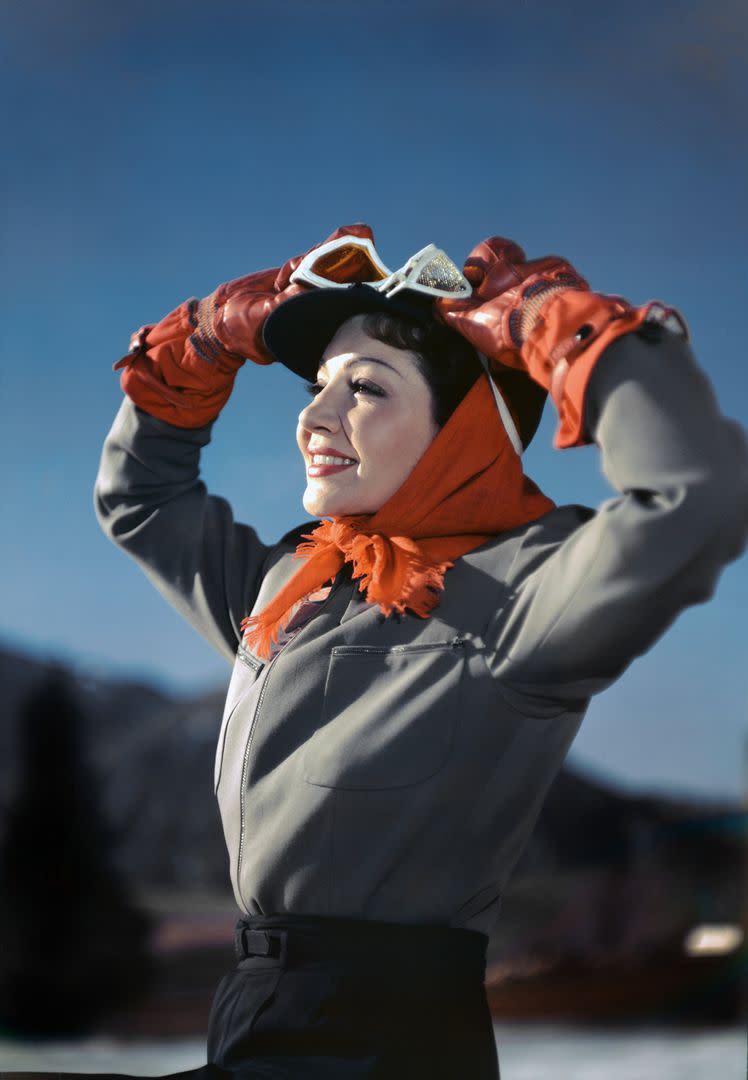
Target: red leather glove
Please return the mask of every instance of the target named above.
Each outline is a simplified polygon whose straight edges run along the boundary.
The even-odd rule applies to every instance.
[[[157,323],[143,326],[131,337],[129,353],[112,366],[114,370],[122,369],[121,388],[143,410],[178,427],[195,429],[214,420],[229,398],[237,372],[247,359],[262,365],[275,362],[263,344],[262,331],[265,320],[278,304],[305,290],[307,286],[289,283],[290,276],[305,256],[301,255],[288,260],[282,267],[260,271],[223,284],[203,300],[189,299]],[[367,224],[338,227],[328,240],[344,235],[366,236],[373,241],[373,232]]]
[[[637,328],[645,321],[661,323],[682,332],[688,341],[688,327],[678,311],[653,300],[637,309],[622,297],[591,292],[587,281],[564,259],[552,255],[526,262],[524,251],[514,241],[494,236],[477,245],[467,259],[463,270],[474,291],[467,300],[438,299],[434,311],[445,324],[458,332],[491,361],[491,366],[503,365],[524,371],[551,394],[560,415],[554,446],[562,448],[590,443],[589,435],[583,431],[584,397],[589,378],[600,356],[614,339]]]

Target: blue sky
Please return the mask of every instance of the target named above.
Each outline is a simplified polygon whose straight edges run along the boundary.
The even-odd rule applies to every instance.
[[[5,160],[0,276],[3,299],[0,438],[7,510],[0,536],[3,573],[0,642],[96,672],[148,679],[183,694],[228,683],[229,669],[97,529],[91,495],[102,443],[122,396],[111,365],[125,350],[132,330],[232,277],[278,263],[325,237],[338,223],[368,221],[390,266],[433,240],[459,262],[482,237],[497,233],[519,241],[531,257],[563,253],[599,291],[623,294],[637,305],[655,297],[680,307],[690,324],[695,350],[728,414],[748,422],[748,368],[743,327],[748,298],[748,11],[741,1],[628,4],[415,0],[406,3],[288,0],[271,5],[213,0],[212,4],[26,0],[3,4],[0,52]],[[659,644],[592,705],[570,760],[631,788],[737,795],[745,781],[743,749],[748,734],[747,559],[726,569],[712,602],[687,611]],[[296,415],[306,400],[301,383],[284,370],[245,365],[204,457],[204,479],[269,541],[306,517],[302,508],[303,473],[293,437]],[[610,496],[593,448],[560,452],[551,448],[554,420],[550,407],[526,460],[527,470],[556,501],[595,504]]]

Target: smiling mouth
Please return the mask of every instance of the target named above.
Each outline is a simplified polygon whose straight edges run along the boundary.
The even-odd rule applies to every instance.
[[[307,475],[310,477],[322,477],[334,474],[350,468],[358,463],[354,461],[347,461],[341,460],[337,464],[324,463],[310,463],[307,468]]]

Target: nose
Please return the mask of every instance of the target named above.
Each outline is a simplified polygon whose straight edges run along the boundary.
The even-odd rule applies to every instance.
[[[299,415],[299,425],[309,431],[323,430],[328,431],[337,431],[341,425],[340,417],[331,395],[328,392],[328,387],[317,393]]]

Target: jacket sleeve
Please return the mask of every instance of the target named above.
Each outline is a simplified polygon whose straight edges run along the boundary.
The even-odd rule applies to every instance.
[[[192,429],[179,428],[146,413],[125,397],[105,442],[94,492],[95,513],[104,533],[138,563],[163,596],[231,663],[241,638],[240,621],[251,611],[263,577],[266,561],[273,549],[262,543],[252,527],[235,523],[230,505],[225,499],[209,494],[199,474],[200,451],[209,443],[212,424]]]
[[[658,340],[636,332],[619,337],[603,354],[587,388],[585,412],[586,429],[601,451],[603,473],[620,494],[604,503],[567,536],[550,545],[539,542],[529,529],[509,571],[508,600],[489,625],[486,640],[491,671],[528,711],[554,702],[579,709],[590,695],[608,687],[636,657],[648,650],[682,609],[710,598],[722,568],[742,552],[748,532],[748,445],[742,427],[720,413],[710,383],[696,364],[687,340],[662,329]]]

